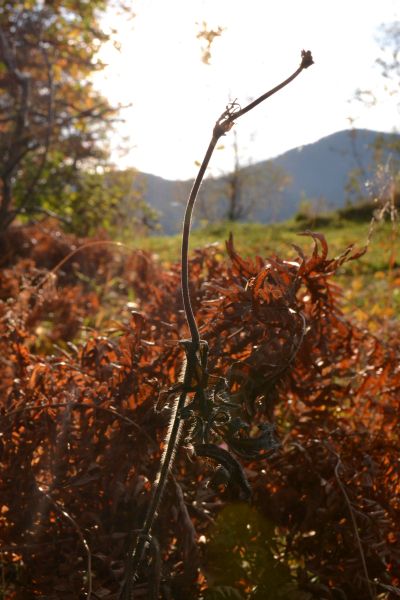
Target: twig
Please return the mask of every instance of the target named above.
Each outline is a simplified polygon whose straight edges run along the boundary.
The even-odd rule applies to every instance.
[[[400,588],[398,587],[388,585],[377,582],[377,585],[388,592],[389,592],[397,596],[398,597],[400,597]]]
[[[176,451],[176,447],[180,437],[182,421],[182,410],[184,409],[188,393],[191,388],[191,381],[196,369],[197,354],[193,350],[193,346],[189,341],[187,349],[187,360],[185,368],[184,378],[182,384],[182,390],[176,403],[175,409],[172,415],[164,453],[161,460],[161,464],[159,472],[154,484],[149,506],[146,515],[143,527],[137,537],[136,543],[132,551],[128,553],[127,567],[125,580],[119,596],[120,600],[132,600],[133,596],[133,589],[132,585],[137,575],[138,570],[146,552],[151,542],[151,532],[165,488],[167,481],[167,477]]]
[[[50,146],[52,133],[54,126],[54,81],[52,65],[50,63],[47,52],[42,42],[39,42],[39,49],[43,57],[47,70],[48,90],[48,102],[46,120],[47,118],[47,126],[45,130],[44,143],[44,149],[36,172],[25,191],[21,204],[15,213],[19,214],[23,211],[26,204],[30,202],[35,189],[42,175],[47,162]],[[62,217],[56,217],[65,222]],[[46,212],[44,208],[40,210]],[[47,211],[51,213],[53,211]]]
[[[83,534],[78,524],[75,520],[64,508],[60,507],[56,501],[39,486],[37,486],[39,490],[61,515],[65,517],[72,525],[77,533],[85,550],[87,557],[87,594],[86,596],[87,600],[90,600],[92,595],[92,557],[90,549],[88,543]]]
[[[2,166],[0,174],[2,182],[2,192],[0,206],[0,227],[5,229],[14,217],[13,211],[9,211],[12,198],[12,177],[19,159],[18,154],[18,146],[17,142],[22,135],[25,128],[28,114],[30,95],[30,76],[18,69],[13,53],[6,35],[0,25],[0,50],[4,64],[20,90],[20,102],[16,107],[15,126],[9,138],[6,150],[2,158]]]
[[[190,559],[191,567],[193,562],[197,563],[193,566],[196,570],[198,564],[199,553],[196,541],[196,530],[192,520],[190,517],[182,489],[174,476],[170,479],[172,479],[174,486],[180,513],[180,517],[181,523],[187,537],[187,542],[184,542],[184,556],[185,554],[185,546],[189,546],[192,554],[192,561]]]
[[[38,214],[43,214],[48,217],[58,220],[66,225],[70,225],[71,221],[69,217],[65,217],[49,209],[44,208],[39,206],[31,206],[29,209],[29,215]],[[17,214],[26,214],[27,210],[23,205],[14,211]]]
[[[11,553],[20,553],[24,550],[32,550],[39,549],[46,546],[54,546],[58,544],[70,543],[77,539],[74,537],[66,537],[55,540],[32,543],[16,543],[2,546],[2,551],[3,555]]]
[[[339,475],[339,469],[344,467],[340,457],[328,444],[324,444],[332,454],[334,454],[337,460],[334,472],[336,480],[340,488],[348,508],[350,514],[354,532],[358,548],[365,577],[367,583],[368,591],[371,600],[375,600],[376,596],[372,588],[367,566],[365,556],[360,537],[358,532],[358,528],[353,508],[345,487]]]
[[[106,407],[99,406],[95,404],[88,403],[68,402],[62,403],[52,403],[27,406],[2,414],[3,418],[9,418],[17,414],[31,411],[42,410],[48,408],[64,408],[68,407],[72,409],[78,408],[79,409],[93,409],[107,412],[133,426],[143,435],[146,437],[153,447],[158,448],[156,442],[149,436],[145,430],[140,427],[135,421],[113,409]]]
[[[4,552],[2,551],[4,550],[0,551],[1,573],[1,591],[2,597],[4,597],[5,599],[6,588],[5,569]]]
[[[152,555],[153,560],[152,579],[151,583],[149,587],[149,600],[158,600],[159,596],[159,592],[161,577],[161,560],[160,547],[158,542],[154,536],[152,538],[150,547]]]
[[[129,246],[121,242],[109,240],[93,240],[85,243],[77,248],[73,250],[57,263],[38,283],[34,288],[34,289],[38,290],[70,259],[81,251],[89,247],[105,245],[109,245],[116,246],[123,249],[131,251],[136,251],[141,252],[136,249]]]

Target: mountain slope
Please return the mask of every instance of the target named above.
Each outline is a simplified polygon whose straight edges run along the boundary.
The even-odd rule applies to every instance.
[[[326,208],[339,208],[345,204],[344,188],[350,171],[362,165],[367,173],[372,162],[372,154],[371,145],[378,134],[388,138],[394,135],[360,129],[341,131],[325,137],[318,141],[289,151],[273,159],[260,162],[242,169],[246,182],[257,182],[252,185],[248,183],[243,195],[254,198],[256,207],[250,216],[252,220],[263,222],[282,220],[292,217],[297,211],[301,200],[305,198],[319,202]],[[164,232],[168,234],[175,233],[180,230],[184,207],[184,202],[190,190],[192,181],[170,181],[153,175],[139,174],[140,185],[144,186],[146,199],[150,205],[159,211]],[[267,198],[268,182],[268,168],[271,164],[281,168],[290,176],[291,182],[278,199]],[[205,180],[202,190],[202,203],[207,206],[207,196],[212,203],[216,200],[216,186],[221,190],[222,177],[215,180]]]

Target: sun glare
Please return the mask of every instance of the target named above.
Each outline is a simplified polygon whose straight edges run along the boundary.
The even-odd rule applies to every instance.
[[[134,166],[140,170],[172,179],[192,178],[195,173],[195,161],[201,160],[214,123],[229,101],[236,100],[242,105],[267,90],[289,74],[300,60],[300,52],[303,48],[312,50],[316,65],[290,88],[244,118],[237,127],[241,158],[244,164],[275,156],[291,148],[312,142],[335,131],[349,128],[349,116],[357,127],[390,131],[396,119],[393,107],[385,105],[369,110],[352,101],[356,87],[367,87],[381,85],[379,70],[374,64],[379,52],[376,36],[380,24],[396,19],[394,0],[363,3],[361,16],[360,4],[341,1],[329,4],[311,0],[300,3],[288,0],[268,2],[261,1],[201,0],[194,2],[151,0],[138,0],[134,6],[136,18],[128,23],[111,15],[122,48],[119,53],[109,45],[100,56],[110,66],[96,77],[96,84],[113,102],[131,106],[123,111],[124,123],[119,127],[113,141],[115,161],[121,166]],[[197,36],[204,21],[210,29],[222,27],[224,32],[212,42],[210,65],[202,62],[202,42]],[[223,148],[214,159],[210,172],[217,174],[231,169],[233,158],[231,140],[227,138]],[[123,136],[127,150],[123,157],[117,153]]]

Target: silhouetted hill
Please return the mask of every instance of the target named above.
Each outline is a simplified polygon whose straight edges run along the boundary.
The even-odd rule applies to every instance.
[[[305,197],[327,210],[342,207],[345,202],[345,194],[344,190],[350,171],[362,165],[367,173],[372,161],[371,145],[378,134],[390,138],[395,134],[383,134],[373,131],[360,129],[341,131],[323,138],[317,142],[293,149],[275,158],[242,168],[247,187],[244,193],[250,195],[256,207],[252,212],[251,220],[262,222],[280,221],[291,217],[298,211],[300,203]],[[180,230],[184,207],[184,202],[192,186],[192,181],[170,181],[153,175],[139,174],[140,185],[144,185],[146,199],[150,205],[159,211],[164,232],[168,234],[175,233]],[[281,168],[290,176],[291,182],[278,199],[267,198],[268,180],[271,164]],[[223,203],[223,184],[223,177],[218,179],[206,180],[203,185],[201,202],[203,206],[207,206],[207,195],[214,204],[217,198]]]

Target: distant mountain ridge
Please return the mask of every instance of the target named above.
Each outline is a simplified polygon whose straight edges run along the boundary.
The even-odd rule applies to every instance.
[[[367,173],[372,161],[372,152],[371,145],[378,135],[392,139],[400,136],[362,129],[340,131],[325,137],[316,142],[290,150],[274,158],[244,167],[242,171],[257,174],[257,187],[250,191],[257,196],[256,207],[251,216],[251,220],[265,223],[282,220],[292,217],[298,210],[302,199],[320,200],[328,210],[342,207],[345,202],[344,190],[350,171],[362,165]],[[141,173],[139,177],[139,184],[144,190],[146,201],[160,213],[160,220],[164,233],[171,234],[180,231],[184,208],[184,202],[193,181],[171,181],[152,175]],[[281,167],[291,177],[291,182],[282,193],[277,206],[267,202],[263,182],[263,174],[268,163]],[[204,203],[216,180],[205,180],[202,190]]]

